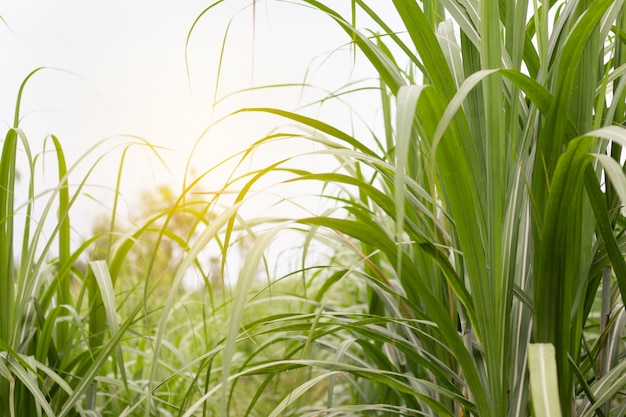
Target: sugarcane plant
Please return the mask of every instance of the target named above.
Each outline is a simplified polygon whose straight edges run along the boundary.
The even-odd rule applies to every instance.
[[[626,143],[626,76],[626,15],[623,1],[430,0],[352,1],[345,16],[333,2],[305,0],[294,3],[325,14],[346,32],[345,40],[376,70],[383,132],[360,136],[319,117],[280,108],[243,108],[230,117],[240,117],[251,112],[283,117],[290,125],[258,142],[304,138],[317,143],[338,160],[337,169],[328,173],[289,167],[290,160],[280,161],[272,168],[291,173],[290,182],[319,182],[325,187],[319,197],[333,201],[337,209],[293,219],[279,227],[301,230],[310,240],[321,239],[337,252],[322,269],[296,271],[317,293],[302,296],[311,307],[307,313],[275,316],[244,322],[245,303],[234,303],[224,349],[220,388],[208,387],[186,416],[221,394],[221,412],[237,409],[237,415],[254,415],[257,402],[271,394],[277,403],[268,415],[347,415],[512,416],[538,415],[621,416],[626,412],[625,312],[626,274],[623,204],[626,200],[623,147]],[[255,377],[260,387],[245,407],[234,407],[238,383]],[[331,294],[342,285],[367,288],[360,304],[349,306]],[[233,363],[239,342],[258,337],[257,352],[247,361]],[[392,25],[380,17],[377,8],[395,8],[400,24]],[[246,298],[248,280],[240,278],[235,296]],[[323,102],[362,92],[350,87]],[[291,384],[276,384],[288,371],[296,374]],[[359,15],[369,25],[366,31],[357,29]],[[244,200],[249,187],[244,187],[238,200]],[[268,360],[268,351],[281,352]]]

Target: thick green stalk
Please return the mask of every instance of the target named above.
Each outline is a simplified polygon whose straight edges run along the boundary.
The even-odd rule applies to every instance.
[[[469,277],[473,294],[481,299],[482,303],[477,303],[478,325],[483,338],[487,371],[489,375],[489,388],[494,415],[504,415],[506,411],[506,400],[507,385],[505,355],[508,320],[508,282],[505,270],[505,255],[502,245],[504,210],[506,198],[507,161],[506,154],[506,137],[504,129],[504,111],[503,84],[500,76],[496,75],[483,80],[484,120],[485,126],[484,147],[485,151],[486,215],[486,263],[483,276]],[[500,25],[499,4],[498,0],[484,0],[479,3],[482,27],[481,36],[481,69],[496,69],[502,67],[501,29]]]

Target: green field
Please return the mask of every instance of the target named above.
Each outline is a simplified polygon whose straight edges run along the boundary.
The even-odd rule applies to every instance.
[[[219,190],[207,190],[201,181],[217,168],[205,165],[188,176],[180,189],[163,186],[140,197],[123,195],[125,159],[110,176],[114,196],[105,215],[89,230],[77,230],[76,207],[86,198],[98,162],[86,170],[76,168],[85,158],[106,154],[102,143],[71,162],[58,136],[49,134],[42,149],[33,149],[28,130],[21,128],[22,98],[33,79],[49,69],[34,69],[19,89],[11,126],[6,128],[0,159],[0,417],[29,416],[450,416],[463,417],[538,416],[626,416],[626,219],[622,205],[626,202],[626,13],[624,1],[430,0],[325,1],[295,0],[292,6],[323,14],[346,34],[336,40],[337,48],[353,57],[344,65],[365,62],[378,76],[367,84],[354,82],[305,107],[244,107],[227,116],[275,119],[276,127],[231,160],[235,167]],[[313,110],[359,98],[375,95],[376,120],[357,120],[360,128],[350,129]],[[249,163],[257,149],[296,142],[306,150],[277,158],[259,169]],[[260,194],[274,195],[275,210],[249,216]],[[189,28],[189,40],[223,1],[211,3]],[[123,147],[138,146],[158,156],[159,150],[143,139],[129,136]],[[131,217],[120,209],[122,199],[144,201]],[[280,196],[281,187],[300,190],[299,195]],[[56,185],[41,187],[41,174]],[[261,1],[251,4],[256,20]],[[392,8],[398,20],[383,19]],[[320,157],[324,164],[303,163]]]

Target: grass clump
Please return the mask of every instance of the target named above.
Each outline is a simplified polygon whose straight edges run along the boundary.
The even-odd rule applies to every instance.
[[[123,415],[172,413],[198,375],[186,368],[203,352],[209,351],[219,327],[220,304],[186,299],[179,282],[172,283],[181,259],[165,260],[176,252],[184,254],[193,243],[197,229],[202,229],[216,217],[211,213],[211,201],[182,196],[161,207],[155,204],[150,213],[127,228],[119,226],[125,222],[118,210],[124,158],[120,163],[113,193],[113,207],[92,235],[74,232],[72,220],[80,199],[89,198],[90,176],[105,156],[103,142],[96,145],[71,166],[66,161],[61,139],[51,134],[44,142],[52,145],[52,151],[33,153],[27,133],[19,125],[21,98],[31,78],[44,69],[38,69],[27,77],[19,90],[13,126],[7,130],[0,159],[0,345],[0,416],[34,415],[60,416],[71,415]],[[179,322],[169,324],[167,319],[180,321],[182,306],[193,312],[194,334],[181,330]],[[42,188],[36,179],[44,167],[48,179],[52,166],[55,180],[50,188]],[[131,146],[143,146],[151,152],[156,150],[139,138],[130,138],[122,144],[123,156]],[[79,164],[95,154],[97,162],[85,169]],[[166,308],[162,307],[170,293],[178,298]],[[167,340],[157,326],[162,323],[168,324]],[[167,346],[161,353],[154,343]],[[207,280],[206,267],[198,269]],[[225,295],[219,303],[224,303],[229,299]]]
[[[335,250],[352,255],[340,275],[333,275],[334,264],[316,278],[328,282],[312,313],[288,317],[290,329],[300,327],[302,346],[261,367],[275,379],[287,369],[306,369],[310,377],[286,390],[270,415],[443,415],[518,416],[530,413],[530,386],[558,380],[558,398],[533,398],[535,415],[550,415],[558,407],[563,415],[621,415],[624,411],[624,301],[626,297],[626,272],[623,251],[623,222],[624,183],[622,147],[626,142],[623,70],[623,3],[618,1],[570,2],[487,1],[463,2],[395,0],[385,6],[354,0],[345,15],[326,1],[295,2],[325,14],[346,32],[346,38],[378,73],[384,132],[361,137],[319,117],[273,108],[247,108],[238,112],[280,116],[303,127],[298,133],[285,129],[283,138],[304,137],[325,147],[338,160],[336,171],[318,172],[293,171],[292,181],[318,181],[338,194],[320,194],[342,209],[292,220],[316,237],[325,231]],[[326,308],[324,297],[347,276],[368,286],[367,307],[355,315]],[[531,365],[554,362],[556,373],[541,377],[527,371],[528,344],[551,345],[555,355],[531,354]],[[377,11],[379,7],[394,8],[401,22],[393,27]],[[227,338],[225,355],[235,355],[234,333]],[[371,25],[366,32],[355,28],[359,17]],[[266,384],[259,386],[258,397],[267,393]],[[227,370],[225,383],[238,375]],[[279,337],[288,323],[273,331]],[[598,328],[599,310],[605,324]],[[268,141],[284,133],[274,132]],[[259,373],[251,365],[246,372]]]
[[[622,150],[626,142],[624,2],[609,0],[540,3],[523,0],[433,1],[394,0],[385,4],[353,0],[346,14],[321,1],[303,0],[294,3],[325,15],[343,29],[351,48],[377,72],[376,85],[356,86],[321,100],[321,106],[376,88],[382,128],[355,129],[300,111],[264,107],[240,109],[230,116],[262,115],[282,118],[292,125],[269,133],[241,154],[244,162],[256,149],[281,140],[302,140],[316,145],[312,154],[336,160],[333,169],[308,169],[301,154],[231,178],[220,192],[195,194],[205,172],[128,229],[120,227],[117,202],[99,232],[74,249],[71,242],[70,213],[89,176],[73,187],[59,139],[51,135],[59,184],[38,194],[32,177],[38,166],[19,123],[19,97],[14,124],[4,139],[0,177],[0,404],[7,404],[0,415],[166,415],[319,416],[323,415],[430,416],[622,416],[626,410],[625,322],[626,274],[623,207],[626,191]],[[244,207],[255,204],[255,188],[267,178],[277,179],[277,186],[317,184],[316,209],[292,196],[276,204],[302,208],[300,215],[265,218],[243,218]],[[251,240],[235,285],[213,290],[211,264],[205,260],[207,245],[217,242],[219,271],[223,278],[230,252],[246,237]],[[267,253],[286,235],[299,235],[297,262],[285,273],[271,267]],[[22,206],[15,203],[18,144],[27,156],[28,197]],[[206,286],[190,294],[178,290],[192,267]],[[388,23],[376,9],[392,6],[399,19]],[[87,270],[75,266],[80,257],[92,255]],[[53,231],[44,237],[43,225],[53,222]],[[226,190],[238,190],[232,200],[225,200]],[[367,22],[368,30],[357,30],[358,20]],[[277,259],[292,262],[292,250]],[[43,200],[43,212],[33,208]]]

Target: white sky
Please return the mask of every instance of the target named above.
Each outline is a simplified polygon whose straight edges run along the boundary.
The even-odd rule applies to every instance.
[[[330,52],[344,44],[348,39],[335,23],[323,14],[285,3],[261,1],[257,3],[256,37],[253,49],[251,1],[230,0],[213,8],[200,20],[190,41],[189,56],[191,83],[189,87],[185,66],[185,40],[193,22],[212,1],[99,1],[63,0],[55,1],[13,0],[0,5],[0,15],[10,24],[13,34],[5,26],[0,27],[0,35],[3,60],[0,96],[0,119],[6,126],[11,124],[17,91],[21,82],[30,71],[40,66],[60,68],[78,75],[48,70],[38,73],[27,85],[22,108],[23,126],[35,152],[41,151],[41,139],[51,132],[60,137],[70,161],[74,161],[91,146],[105,137],[121,134],[137,135],[156,145],[174,149],[162,154],[178,180],[182,176],[185,160],[202,131],[211,123],[220,48],[227,24],[234,17],[226,47],[217,97],[254,85],[303,82],[307,69],[314,74],[308,79],[311,83],[330,89],[342,86],[352,79],[365,78],[365,73],[352,72],[352,57],[348,49],[323,62]],[[263,121],[255,121],[230,123],[203,140],[212,144],[195,165],[200,169],[205,169],[246,146],[268,130],[277,120],[268,121],[266,130],[255,126]],[[291,88],[255,93],[228,100],[215,110],[216,119],[240,107],[258,105],[294,109],[302,99],[299,88]],[[146,158],[139,153],[134,154],[137,183],[144,186],[147,174],[156,176],[159,183],[168,175],[160,166],[146,172]],[[111,177],[112,162],[104,171],[103,178]]]
[[[81,165],[73,181],[78,181],[96,158],[106,155],[89,183],[113,187],[121,149],[108,154],[108,150],[131,139],[117,136],[124,134],[142,137],[154,145],[172,149],[161,152],[170,172],[145,150],[132,148],[122,181],[130,211],[139,191],[167,181],[180,184],[191,149],[212,122],[241,107],[258,106],[292,109],[326,94],[321,90],[286,88],[260,91],[229,98],[213,109],[213,100],[244,88],[260,85],[307,82],[328,90],[340,88],[349,82],[373,76],[373,71],[360,59],[355,63],[349,48],[330,54],[349,41],[348,36],[329,18],[321,13],[281,1],[258,1],[254,42],[251,0],[229,0],[213,8],[200,19],[191,37],[188,50],[190,82],[187,77],[185,61],[185,43],[192,23],[213,0],[164,1],[135,0],[86,1],[82,0],[10,0],[0,3],[0,14],[12,30],[0,23],[0,54],[3,58],[0,81],[0,120],[6,127],[12,124],[18,88],[28,73],[38,67],[54,67],[62,70],[42,70],[29,81],[23,98],[21,127],[29,139],[33,154],[42,152],[45,135],[56,134],[63,144],[69,165],[75,163],[88,149],[107,137],[112,137]],[[260,138],[281,120],[249,115],[226,120],[203,136],[191,159],[196,171],[204,171]],[[291,142],[268,148],[256,156],[257,166],[262,166],[281,156],[313,151],[313,145],[300,142]],[[352,117],[346,107],[325,104],[322,109],[315,108],[313,113],[350,129]],[[354,96],[350,104],[362,110],[369,122],[377,112],[376,95]],[[232,21],[223,59],[219,89],[215,92],[221,45],[227,26]],[[219,187],[227,175],[224,170],[210,176],[207,187]],[[105,205],[112,193],[92,187],[89,192]],[[88,206],[78,218],[88,225],[99,211]],[[43,172],[40,165],[38,181],[55,174],[56,166],[52,163]],[[335,5],[344,7],[349,17],[349,1],[337,1]]]

